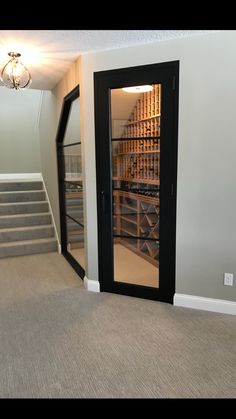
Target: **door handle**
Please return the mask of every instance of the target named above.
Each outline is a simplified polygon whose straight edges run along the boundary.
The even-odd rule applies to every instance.
[[[102,210],[105,214],[106,209],[105,202],[105,195],[104,191],[101,191],[102,206]]]

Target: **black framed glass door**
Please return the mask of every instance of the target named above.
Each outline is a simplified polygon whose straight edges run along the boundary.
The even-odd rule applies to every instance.
[[[80,133],[80,117],[79,86],[78,86],[65,97],[58,129],[57,140],[58,166],[59,191],[60,203],[61,238],[62,248],[62,253],[82,278],[85,276],[85,251],[84,228],[83,180],[82,171],[82,159]]]
[[[96,148],[97,166],[99,261],[99,271],[101,290],[170,302],[172,303],[175,287],[175,228],[177,145],[178,88],[178,62],[167,63],[95,73]]]

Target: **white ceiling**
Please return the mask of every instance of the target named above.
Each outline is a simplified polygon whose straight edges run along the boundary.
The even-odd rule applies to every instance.
[[[32,77],[32,83],[30,88],[35,89],[48,90],[53,88],[61,79],[68,70],[73,62],[82,54],[94,51],[99,51],[124,47],[178,38],[200,35],[204,33],[213,31],[193,30],[11,30],[2,30],[0,33],[0,64],[1,68],[8,57],[7,53],[11,51],[22,53],[22,62],[29,67]]]

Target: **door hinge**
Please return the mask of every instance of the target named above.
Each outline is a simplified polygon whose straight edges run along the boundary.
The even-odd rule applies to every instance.
[[[172,89],[175,90],[176,88],[176,77],[174,74],[173,78],[173,82]]]

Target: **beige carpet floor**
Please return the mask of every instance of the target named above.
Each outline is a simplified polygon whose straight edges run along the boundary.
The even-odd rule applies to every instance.
[[[93,293],[85,290],[80,279],[62,256],[55,253],[3,259],[0,262],[0,398],[7,398],[236,398],[236,320],[233,316],[174,307],[168,304],[106,293]]]

